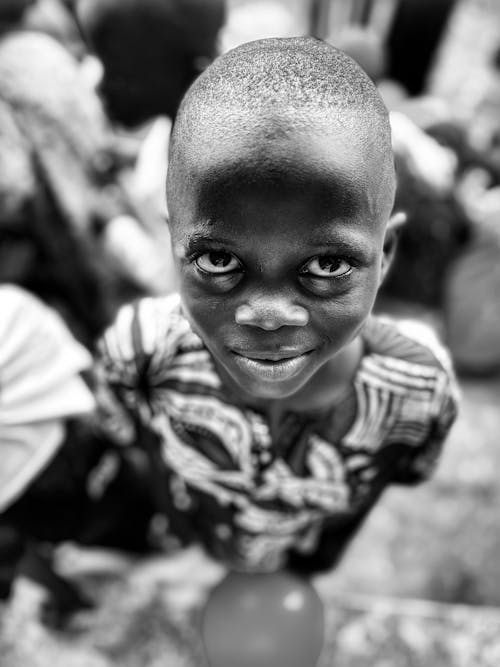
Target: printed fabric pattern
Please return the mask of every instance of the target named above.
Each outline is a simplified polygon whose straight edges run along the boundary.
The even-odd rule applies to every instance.
[[[388,483],[415,483],[430,476],[456,414],[457,390],[449,359],[430,329],[419,324],[372,317],[364,331],[365,352],[349,397],[322,415],[287,414],[277,442],[272,440],[265,414],[234,403],[223,387],[210,354],[183,315],[178,295],[143,299],[121,309],[116,320],[101,339],[96,370],[98,400],[102,425],[118,444],[142,446],[143,440],[153,441],[161,457],[163,494],[168,505],[167,518],[172,531],[186,541],[198,539],[211,554],[239,570],[271,571],[283,565],[290,549],[307,554],[314,550],[326,521],[345,521],[365,511]]]

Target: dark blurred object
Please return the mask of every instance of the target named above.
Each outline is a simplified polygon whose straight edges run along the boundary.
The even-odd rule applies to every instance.
[[[320,39],[327,39],[327,30],[329,22],[330,6],[331,0],[310,0],[309,15],[309,34]]]
[[[36,545],[28,545],[19,566],[18,574],[28,578],[42,586],[49,593],[44,600],[40,609],[40,620],[48,627],[58,630],[62,630],[72,613],[86,609],[90,609],[94,606],[91,600],[80,590],[70,582],[55,572],[53,566],[51,549],[47,547],[41,548]]]
[[[131,205],[125,193],[118,187],[117,174],[121,164],[114,151],[113,137],[98,97],[81,79],[77,64],[65,48],[47,35],[25,32],[4,35],[0,45],[0,283],[10,282],[23,286],[56,308],[79,340],[89,346],[113,316],[118,305],[142,292],[135,282],[126,276],[104,247],[100,235],[109,219],[129,211]]]
[[[419,95],[425,91],[428,77],[436,53],[457,0],[315,0],[312,4],[311,20],[312,34],[325,38],[333,44],[345,50],[376,80],[383,74],[385,78],[398,84],[411,96]],[[331,35],[324,35],[326,25]]]
[[[174,117],[182,96],[190,84],[216,54],[217,35],[225,20],[225,0],[77,0],[76,12],[80,26],[90,45],[104,65],[104,72],[100,90],[110,116],[114,121],[129,126],[138,125],[158,115]]]
[[[43,584],[51,590],[54,599],[50,612],[53,622],[57,616],[55,608],[60,603],[61,613],[69,613],[79,602],[79,595],[71,595],[71,585],[59,581],[50,568],[52,548],[65,541],[137,552],[153,549],[149,537],[149,523],[154,510],[151,494],[147,458],[132,447],[118,447],[100,432],[93,391],[92,358],[88,351],[76,341],[59,315],[51,308],[29,293],[15,285],[0,285],[0,376],[2,380],[0,411],[0,596],[6,597],[25,549],[41,558],[31,558],[30,576],[41,576]]]
[[[454,189],[460,162],[456,151],[449,146],[442,146],[434,139],[419,128],[403,114],[393,113],[391,117],[397,179],[395,210],[406,211],[408,218],[406,225],[401,229],[396,256],[390,272],[381,290],[381,297],[389,296],[432,307],[441,307],[443,300],[443,282],[449,265],[467,241],[470,230],[470,221],[455,196]],[[461,156],[467,153],[467,147],[456,145],[456,149]],[[462,136],[457,128],[457,141]]]
[[[387,40],[388,56],[388,77],[401,83],[411,95],[418,95],[424,90],[427,75],[437,48],[456,0],[399,0]]]
[[[8,23],[15,23],[21,20],[26,9],[35,3],[37,0],[0,0],[0,27]]]
[[[426,80],[433,58],[442,36],[456,0],[399,0],[387,41],[389,63],[388,74],[390,78],[400,82],[411,95],[419,95],[425,88]]]
[[[85,546],[109,548],[136,554],[153,553],[159,549],[150,538],[150,527],[155,511],[145,459],[134,457],[134,451],[120,452],[85,421],[73,419],[68,421],[66,437],[57,454],[20,497],[0,515],[0,599],[9,596],[12,582],[19,573],[36,581],[46,589],[48,596],[42,619],[48,625],[60,628],[74,611],[89,607],[91,603],[81,591],[53,570],[52,549],[63,541],[70,541]]]
[[[73,419],[66,422],[67,432],[63,443],[51,461],[19,498],[2,515],[4,521],[13,526],[28,540],[55,544],[68,540],[87,545],[97,545],[141,553],[150,550],[151,545],[148,539],[148,525],[154,509],[145,459],[139,458],[139,465],[131,452],[123,453],[104,437],[88,422],[82,419]]]
[[[8,598],[11,592],[12,584],[17,573],[18,566],[23,554],[25,546],[23,540],[16,529],[5,522],[0,521],[0,600]]]
[[[466,243],[469,228],[467,219],[451,193],[439,193],[416,179],[403,161],[397,160],[398,186],[395,205],[397,209],[406,211],[408,215],[407,225],[401,231],[396,256],[388,278],[382,289],[382,293],[433,307],[441,307],[443,298],[443,281],[448,266],[459,250]]]

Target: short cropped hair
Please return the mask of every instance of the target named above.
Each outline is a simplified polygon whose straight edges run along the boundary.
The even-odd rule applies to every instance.
[[[271,38],[246,43],[226,53],[213,62],[188,90],[181,104],[173,127],[170,148],[170,163],[175,169],[177,160],[182,158],[187,145],[206,135],[214,137],[225,131],[225,119],[238,118],[245,122],[265,125],[266,119],[278,118],[290,125],[305,126],[323,118],[328,125],[337,120],[348,131],[350,123],[354,129],[369,138],[371,145],[385,155],[391,155],[390,129],[388,112],[374,84],[357,63],[343,52],[324,41],[309,37]]]

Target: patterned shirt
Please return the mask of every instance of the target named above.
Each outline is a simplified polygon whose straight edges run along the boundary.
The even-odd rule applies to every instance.
[[[430,475],[456,413],[456,387],[448,357],[429,328],[421,324],[371,316],[363,332],[364,353],[350,390],[332,406],[317,412],[287,412],[278,433],[273,439],[265,413],[238,403],[224,387],[209,352],[183,315],[178,295],[165,297],[146,298],[123,308],[100,342],[97,366],[98,397],[106,430],[122,445],[137,445],[153,455],[155,475],[160,476],[162,502],[171,531],[185,541],[197,539],[212,555],[235,568],[251,571],[270,571],[285,565],[289,553],[313,554],[326,528],[341,527],[366,513],[388,483],[415,483]]]

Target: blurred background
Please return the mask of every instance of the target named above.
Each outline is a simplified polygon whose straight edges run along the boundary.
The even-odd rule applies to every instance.
[[[500,55],[500,3],[492,0],[161,0],[0,0],[0,314],[5,320],[0,326],[0,490],[8,486],[13,427],[49,394],[42,365],[14,364],[23,351],[20,341],[36,338],[39,318],[55,316],[81,358],[93,354],[95,341],[122,304],[141,295],[175,292],[165,219],[169,209],[164,194],[170,127],[185,89],[216,55],[249,40],[272,36],[315,35],[347,51],[375,81],[390,111],[398,181],[395,209],[405,211],[409,219],[401,234],[397,259],[377,302],[377,309],[401,318],[416,317],[432,325],[448,345],[458,373],[463,404],[435,478],[418,489],[389,489],[353,544],[340,567],[315,581],[327,605],[329,630],[324,663],[344,666],[500,665],[500,481]],[[196,550],[164,558],[158,545],[150,552],[93,526],[85,539],[64,539],[55,549],[49,525],[38,540],[24,538],[10,517],[11,501],[0,492],[0,625],[0,661],[3,667],[46,666],[57,656],[68,666],[198,665],[194,620],[205,591],[221,572]],[[78,612],[65,622],[55,621],[46,604],[48,590],[61,585],[55,572],[82,585],[95,609]],[[28,449],[22,464],[37,473]]]

